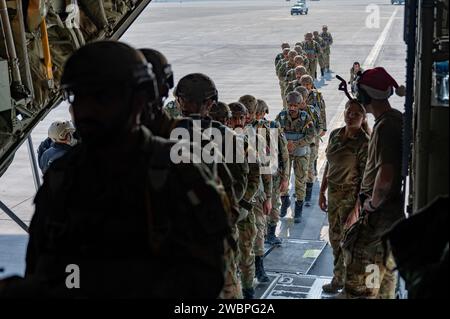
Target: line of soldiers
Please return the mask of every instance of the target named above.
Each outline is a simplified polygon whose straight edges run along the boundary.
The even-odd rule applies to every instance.
[[[278,169],[271,175],[258,173],[260,166],[249,163],[249,172],[246,190],[242,198],[238,198],[240,214],[246,217],[239,220],[233,230],[234,238],[238,240],[239,254],[228,258],[228,276],[224,290],[221,296],[225,298],[254,298],[254,276],[262,283],[270,280],[265,273],[263,259],[265,242],[271,245],[282,245],[281,240],[275,235],[276,227],[280,217],[285,217],[290,206],[289,183],[291,168],[293,168],[295,177],[295,197],[294,222],[300,224],[304,205],[310,206],[313,185],[316,179],[316,164],[320,139],[326,132],[326,116],[325,103],[320,92],[314,88],[313,78],[306,73],[297,79],[289,83],[286,99],[287,109],[278,114],[275,121],[266,120],[264,116],[270,112],[266,102],[251,95],[244,95],[236,102],[228,104],[221,102],[215,103],[205,115],[233,129],[250,127],[254,129],[265,128],[267,133],[272,128],[278,129]],[[191,116],[183,103],[184,92],[179,85],[185,85],[183,77],[173,92],[175,99],[164,106],[165,114],[174,119],[180,119],[184,116]],[[211,80],[201,91],[214,91],[215,87]],[[270,136],[266,136],[266,144],[271,144]],[[197,79],[205,75],[196,75]],[[164,127],[172,127],[164,123]],[[263,167],[266,163],[258,163]]]
[[[275,66],[276,74],[278,78],[281,91],[281,95],[284,107],[286,107],[286,88],[290,82],[301,76],[300,73],[306,73],[312,76],[315,81],[317,78],[317,62],[319,65],[322,78],[330,71],[330,48],[333,43],[333,38],[326,25],[324,25],[321,34],[317,31],[305,33],[304,42],[297,42],[292,50],[289,43],[282,43],[281,47],[282,52],[277,55],[275,59]]]

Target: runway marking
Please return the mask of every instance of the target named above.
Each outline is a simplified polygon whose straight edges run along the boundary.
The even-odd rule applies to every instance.
[[[338,110],[335,115],[330,122],[328,126],[327,134],[322,138],[323,140],[319,147],[319,154],[317,162],[318,172],[318,178],[321,178],[322,172],[323,171],[326,159],[325,149],[328,144],[330,132],[336,128],[344,125],[344,113],[345,112],[341,111],[344,107],[348,99],[344,97],[338,106]],[[375,44],[363,64],[362,68],[365,69],[372,68],[379,55],[388,35],[391,28],[394,20],[399,8],[397,7],[393,12],[390,18],[386,24],[376,43]]]

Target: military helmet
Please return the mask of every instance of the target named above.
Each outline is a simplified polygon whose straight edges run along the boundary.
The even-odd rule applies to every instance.
[[[267,104],[264,100],[258,99],[257,98],[257,102],[256,113],[264,113],[268,114],[269,112],[269,108]]]
[[[240,102],[232,102],[234,103],[230,103],[229,106],[232,116],[237,117],[243,115],[247,115],[248,111],[245,105]]]
[[[303,98],[301,94],[299,92],[295,91],[292,91],[288,93],[286,97],[286,100],[288,104],[296,104],[301,103],[303,102]]]
[[[294,48],[295,51],[299,54],[303,53],[303,50],[301,46],[300,45],[296,45]]]
[[[297,63],[304,63],[304,59],[301,55],[297,55],[294,59],[294,62]]]
[[[300,83],[311,84],[315,83],[314,82],[314,80],[310,75],[306,74],[302,76],[300,80]]]
[[[61,141],[66,139],[66,135],[69,133],[74,133],[75,129],[71,121],[54,121],[50,126],[48,130],[48,136],[52,141],[57,142]]]
[[[232,114],[230,108],[227,103],[222,102],[218,101],[220,102],[214,104],[211,108],[209,112],[209,115],[215,120],[227,119],[231,118]]]
[[[144,55],[144,56],[148,63],[150,63],[156,78],[160,92],[159,92],[163,97],[168,98],[168,91],[174,87],[174,77],[173,72],[171,66],[168,62],[167,58],[160,52],[154,49],[148,48],[142,48],[138,50]]]
[[[298,73],[303,75],[307,75],[307,69],[303,66],[297,66],[294,70],[296,74]]]
[[[294,50],[290,50],[288,54],[288,55],[289,58],[293,58],[298,55],[298,52]]]
[[[313,34],[314,36],[318,36],[319,34],[319,32],[318,31],[314,31]]]
[[[313,37],[313,33],[309,32],[305,34],[305,38],[312,38]]]
[[[281,48],[283,49],[286,48],[290,48],[290,44],[286,42],[285,42],[281,44]]]
[[[309,95],[309,91],[304,87],[303,86],[299,86],[295,88],[295,91],[299,92],[302,96],[305,101],[307,99]]]
[[[217,102],[218,100],[218,92],[216,88],[215,84],[212,79],[208,76],[204,74],[200,73],[192,73],[187,75],[180,79],[177,85],[175,94],[177,97],[187,99],[185,100],[201,103],[209,99],[212,99]]]
[[[250,95],[244,95],[239,98],[239,102],[243,104],[247,109],[249,113],[254,113],[256,110],[257,104],[257,100],[254,96]]]
[[[89,43],[79,49],[66,61],[61,79],[61,87],[64,98],[70,98],[77,90],[82,89],[86,91],[95,90],[112,87],[127,87],[135,90],[144,89],[151,100],[158,99],[158,93],[157,82],[151,67],[146,62],[141,52],[121,42],[113,41],[99,41]]]
[[[328,28],[328,26],[327,25],[323,25],[322,30],[327,30]]]

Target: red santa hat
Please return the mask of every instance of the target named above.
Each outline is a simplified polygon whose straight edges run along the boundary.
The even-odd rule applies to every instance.
[[[395,93],[400,96],[405,96],[405,86],[399,86],[395,80],[383,67],[377,67],[372,69],[366,70],[361,76],[358,82],[361,88],[364,89],[371,98],[380,100],[389,98],[392,93],[392,88],[395,88]]]

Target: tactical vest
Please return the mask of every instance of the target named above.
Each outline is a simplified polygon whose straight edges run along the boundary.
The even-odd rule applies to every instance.
[[[305,137],[305,130],[309,124],[308,120],[309,114],[305,111],[299,111],[299,119],[301,120],[296,122],[296,128],[287,128],[287,117],[289,116],[288,111],[282,111],[279,116],[279,122],[282,129],[283,127],[284,134],[288,142],[290,141],[297,142]],[[304,156],[310,153],[310,149],[307,144],[306,146],[297,146],[291,155],[296,156]]]

